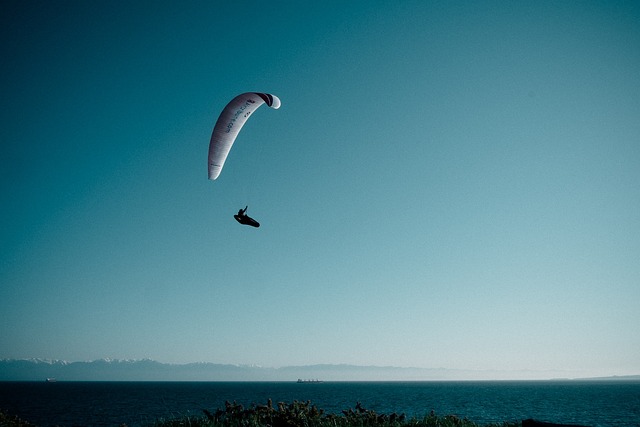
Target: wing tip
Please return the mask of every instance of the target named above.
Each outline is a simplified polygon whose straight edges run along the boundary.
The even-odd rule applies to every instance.
[[[281,103],[280,99],[276,96],[271,94],[265,93],[255,93],[260,96],[268,106],[274,109],[276,109],[280,108],[281,104]]]

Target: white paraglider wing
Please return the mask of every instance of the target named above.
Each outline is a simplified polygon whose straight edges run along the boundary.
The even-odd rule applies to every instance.
[[[219,176],[232,146],[241,129],[253,112],[257,110],[261,105],[266,103],[271,108],[278,109],[281,104],[280,99],[274,95],[263,93],[255,93],[251,92],[242,94],[234,98],[222,111],[214,127],[210,142],[208,160],[208,171],[209,179],[214,180]]]

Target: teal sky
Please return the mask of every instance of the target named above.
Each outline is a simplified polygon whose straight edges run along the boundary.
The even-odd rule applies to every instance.
[[[374,1],[274,2],[10,1],[1,2],[0,193],[0,358],[50,358],[54,359],[147,358],[173,363],[202,362],[252,364],[274,367],[323,363],[532,372],[530,377],[639,374],[640,364],[640,2]],[[283,100],[279,111],[261,107],[242,130],[218,181],[207,180],[208,143],[217,115],[235,95],[249,91],[271,92]],[[240,226],[231,216],[243,206],[263,225],[257,229]]]

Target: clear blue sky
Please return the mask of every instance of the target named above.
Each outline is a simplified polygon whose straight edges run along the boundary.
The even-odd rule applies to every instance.
[[[640,374],[640,33],[640,2],[463,2],[412,1],[232,2],[4,1],[0,7],[1,92],[0,358],[50,358],[54,359],[149,358],[168,363],[207,362],[280,366],[324,363],[517,371],[530,369],[535,377],[565,371],[568,376]],[[282,109],[260,108],[241,132],[219,180],[207,180],[207,146],[216,117],[229,100],[245,91],[270,92],[282,98]],[[242,227],[231,216],[245,204],[262,228]]]

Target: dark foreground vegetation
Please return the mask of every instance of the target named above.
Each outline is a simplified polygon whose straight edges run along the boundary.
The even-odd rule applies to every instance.
[[[450,415],[443,417],[439,417],[432,413],[423,418],[409,418],[402,414],[379,414],[374,411],[365,409],[358,402],[354,409],[343,410],[341,414],[328,414],[309,402],[278,403],[275,407],[269,399],[266,405],[253,405],[246,409],[242,405],[227,402],[224,409],[219,409],[214,413],[204,410],[204,417],[163,421],[158,421],[155,427],[199,426],[224,427],[447,427],[451,426],[470,427],[475,427],[479,424]],[[520,423],[511,424],[507,423],[492,424],[492,426],[510,427],[520,426]]]
[[[328,414],[309,402],[278,403],[275,407],[269,399],[266,405],[253,405],[247,408],[235,403],[226,402],[224,409],[219,409],[214,412],[203,410],[203,416],[186,416],[179,418],[165,420],[161,419],[149,425],[149,427],[306,427],[481,427],[560,426],[555,424],[538,423],[532,420],[527,420],[520,422],[507,422],[481,425],[464,418],[460,418],[454,415],[438,416],[433,412],[421,418],[413,417],[407,417],[403,414],[379,414],[374,411],[365,409],[358,402],[353,409],[343,410],[341,414]],[[15,416],[8,415],[0,411],[0,427],[36,427],[36,426]]]
[[[16,416],[10,416],[0,411],[0,427],[35,427],[34,425],[27,422],[23,420]]]

